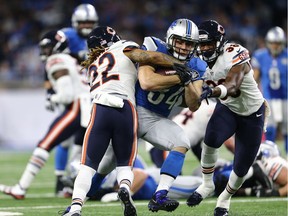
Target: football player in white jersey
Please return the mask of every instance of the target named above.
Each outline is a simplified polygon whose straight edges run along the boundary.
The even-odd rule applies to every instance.
[[[51,124],[48,131],[42,140],[38,144],[33,153],[19,181],[15,186],[11,187],[0,185],[0,191],[17,199],[24,199],[27,190],[37,174],[45,164],[48,159],[51,150],[60,143],[72,136],[75,135],[75,143],[82,145],[85,132],[90,117],[91,101],[91,97],[89,93],[89,86],[81,80],[77,60],[69,55],[68,42],[63,32],[54,30],[56,31],[50,31],[43,35],[39,43],[41,59],[46,61],[45,68],[47,72],[48,78],[55,92],[50,98],[51,103],[57,104],[65,107],[63,111]]]
[[[265,116],[266,104],[264,99],[253,77],[253,71],[249,61],[250,59],[248,50],[238,44],[232,43],[228,43],[225,39],[225,31],[222,25],[212,19],[199,24],[199,53],[208,65],[205,75],[207,85],[203,87],[203,91],[201,95],[201,100],[212,97],[219,98],[215,109],[208,123],[203,144],[201,159],[203,182],[187,200],[187,206],[193,206],[198,205],[201,201],[214,191],[213,175],[218,155],[218,148],[230,137],[235,133],[235,148],[233,169],[230,175],[228,183],[225,189],[218,197],[216,207],[214,211],[214,216],[227,216],[229,210],[231,197],[241,186],[245,180],[245,176],[253,163],[258,151],[260,145],[263,132]]]
[[[135,89],[135,84],[137,80],[137,71],[136,62],[155,65],[159,65],[172,68],[174,64],[181,62],[163,53],[145,51],[140,49],[137,43],[129,41],[121,40],[115,30],[107,26],[101,26],[94,29],[89,36],[87,41],[89,50],[90,50],[88,59],[82,64],[88,71],[89,82],[91,87],[90,91],[93,98],[93,105],[91,117],[84,139],[82,156],[80,169],[75,181],[71,206],[62,214],[66,216],[71,215],[76,216],[81,215],[81,210],[87,194],[91,186],[91,179],[98,170],[100,162],[109,146],[110,140],[115,155],[116,161],[117,181],[119,185],[118,195],[123,205],[125,216],[137,215],[136,209],[131,198],[130,188],[133,181],[133,175],[132,168],[137,152],[137,129],[138,123],[136,110]],[[179,74],[173,78],[180,83],[180,78],[186,71],[180,68]],[[105,163],[112,163],[111,159]]]

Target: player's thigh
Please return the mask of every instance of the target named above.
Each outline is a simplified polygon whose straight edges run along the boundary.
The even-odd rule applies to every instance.
[[[174,122],[170,120],[165,118],[161,118],[150,127],[142,138],[150,143],[156,147],[165,150],[171,150],[176,147],[184,147],[188,149],[190,148],[190,145],[189,140],[187,136],[181,127]]]

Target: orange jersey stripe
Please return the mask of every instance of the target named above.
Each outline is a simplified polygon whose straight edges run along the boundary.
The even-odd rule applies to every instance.
[[[85,164],[86,160],[86,156],[88,141],[89,136],[92,128],[94,124],[96,113],[97,108],[97,104],[93,104],[92,112],[91,116],[90,121],[86,130],[83,142],[82,151],[81,164]]]
[[[129,159],[129,164],[127,165],[132,166],[133,166],[133,164],[135,160],[137,153],[138,149],[137,142],[137,138],[138,122],[138,118],[137,113],[134,106],[133,105],[130,101],[128,101],[130,106],[132,110],[134,125],[133,131],[134,136],[133,145],[130,158]]]
[[[47,150],[51,144],[62,132],[66,126],[70,124],[77,116],[79,112],[80,108],[80,102],[78,99],[77,102],[73,102],[73,105],[71,111],[70,111],[56,124],[54,126],[49,132],[46,136],[44,140],[39,144],[39,147],[43,148]]]

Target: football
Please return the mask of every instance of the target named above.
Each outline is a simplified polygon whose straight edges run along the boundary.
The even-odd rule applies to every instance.
[[[159,68],[161,69],[157,69],[156,72],[156,73],[167,76],[168,75],[173,75],[177,72],[175,70],[171,68],[172,69],[166,68]]]

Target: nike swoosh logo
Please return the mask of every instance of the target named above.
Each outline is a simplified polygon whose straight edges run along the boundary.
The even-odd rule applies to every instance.
[[[259,117],[263,115],[264,114],[256,114],[256,117]]]

